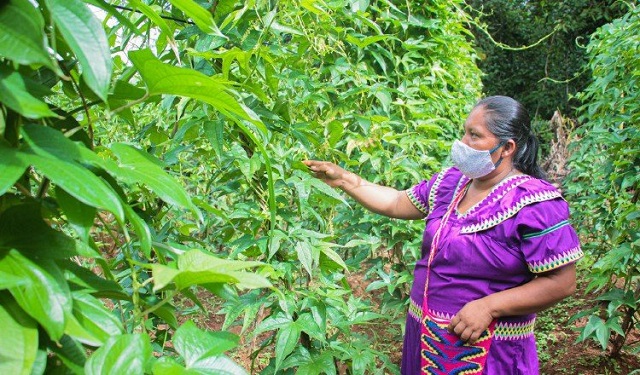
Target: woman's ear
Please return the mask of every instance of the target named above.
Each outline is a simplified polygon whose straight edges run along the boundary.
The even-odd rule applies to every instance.
[[[511,157],[515,155],[516,149],[517,147],[515,142],[513,139],[509,139],[504,145],[501,155],[503,158],[506,157]]]

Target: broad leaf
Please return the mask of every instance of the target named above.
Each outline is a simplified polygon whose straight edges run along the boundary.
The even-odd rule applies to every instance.
[[[30,375],[36,358],[38,347],[38,331],[36,322],[27,315],[6,292],[0,292],[0,325],[2,328],[2,340],[0,340],[0,373],[5,374]]]
[[[176,67],[162,63],[147,49],[129,52],[129,56],[141,75],[147,86],[150,95],[168,94],[188,97],[205,102],[229,117],[238,120],[245,120],[264,127],[262,123],[250,116],[241,105],[238,99],[229,94],[231,87],[230,82],[209,77],[195,70]],[[266,133],[265,128],[260,129]]]
[[[90,206],[107,210],[113,213],[120,222],[124,221],[124,212],[117,194],[102,180],[85,168],[75,163],[66,161],[53,157],[49,157],[32,154],[21,153],[17,156],[26,162],[28,162],[41,172],[55,184],[80,201]]]
[[[112,62],[109,44],[103,26],[86,4],[79,0],[44,0],[58,29],[65,40],[78,59],[82,68],[84,80],[92,91],[96,93],[103,101],[107,100],[112,71]]]
[[[55,64],[47,51],[45,42],[46,38],[44,31],[44,20],[41,14],[29,0],[14,0],[3,3],[0,7],[0,55],[23,65],[36,64],[42,64],[53,70],[59,70]]]
[[[280,329],[277,334],[276,341],[275,351],[276,355],[276,370],[280,369],[280,367],[285,359],[294,349],[297,345],[299,340],[301,331],[299,326],[297,322],[291,322]]]
[[[89,257],[98,256],[97,252],[84,243],[75,240],[58,231],[51,228],[42,218],[40,214],[40,206],[36,204],[24,204],[11,207],[0,213],[0,250],[7,249],[17,249],[22,253],[36,259],[62,259],[80,255]]]
[[[204,360],[208,357],[213,357],[221,355],[225,352],[234,348],[238,345],[239,339],[237,335],[226,332],[209,332],[201,330],[191,321],[187,321],[177,329],[173,337],[173,343],[176,350],[185,360],[186,367],[189,368],[196,366],[198,362]]]
[[[7,106],[25,117],[33,119],[37,119],[45,117],[58,117],[55,113],[51,111],[46,103],[32,95],[28,90],[24,77],[19,73],[11,70],[3,66],[0,66],[0,101]]]
[[[81,292],[72,292],[73,302],[73,314],[81,326],[95,337],[100,340],[101,343],[106,341],[109,337],[118,335],[125,332],[119,319],[112,311],[108,310],[100,300],[88,294]]]
[[[96,213],[96,209],[93,207],[85,204],[76,199],[59,187],[55,188],[57,201],[67,218],[67,220],[83,242],[88,243],[89,241],[89,233],[94,221]]]
[[[214,21],[212,13],[208,11],[192,0],[169,0],[169,2],[182,11],[195,22],[195,23],[203,32],[226,38],[220,31]]]
[[[189,196],[182,186],[175,181],[170,175],[161,168],[162,162],[152,156],[126,144],[116,143],[111,146],[111,149],[118,158],[121,169],[118,174],[119,177],[127,177],[129,183],[140,183],[146,186],[166,202],[181,207],[191,209],[199,218],[201,214],[199,211],[192,203]]]
[[[42,259],[36,264],[22,255],[17,250],[10,250],[4,257],[0,258],[0,272],[9,273],[28,282],[23,285],[9,289],[17,302],[24,311],[42,325],[52,339],[57,340],[62,337],[65,327],[65,317],[71,314],[72,301],[70,292],[62,273],[53,261]]]
[[[87,375],[110,374],[129,374],[133,375],[140,374],[144,374],[148,363],[151,359],[152,355],[152,349],[149,340],[149,336],[140,334],[128,334],[124,335],[113,336],[90,357],[85,364],[84,369]]]
[[[16,156],[17,150],[7,146],[4,142],[0,142],[0,195],[2,195],[17,182],[29,165],[23,160],[17,157]]]
[[[249,272],[239,272],[239,270],[262,265],[260,262],[238,261],[220,259],[199,250],[191,250],[178,256],[177,265],[177,269],[158,264],[152,265],[152,270],[155,283],[154,286],[154,291],[160,290],[173,281],[178,289],[183,289],[193,285],[209,284],[214,283],[226,283],[237,284],[241,287],[253,288],[266,287],[270,287],[271,283],[263,277]]]

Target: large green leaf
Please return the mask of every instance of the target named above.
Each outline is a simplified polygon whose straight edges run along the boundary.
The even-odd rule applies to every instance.
[[[7,58],[23,65],[36,64],[42,64],[54,70],[59,70],[53,61],[46,49],[46,37],[44,31],[44,21],[42,15],[29,0],[14,0],[3,3],[0,7],[0,56]]]
[[[276,354],[276,370],[278,370],[287,356],[294,350],[298,343],[301,334],[301,330],[297,321],[292,321],[280,329],[277,334],[275,350]]]
[[[192,0],[169,0],[169,2],[182,11],[195,22],[195,23],[204,33],[212,34],[226,38],[220,31],[214,21],[212,13],[208,11]]]
[[[36,204],[24,204],[11,207],[0,213],[0,250],[16,249],[32,258],[63,259],[79,255],[90,257],[98,256],[97,252],[86,244],[75,240],[58,231],[51,228],[42,218],[40,212],[40,206]]]
[[[157,194],[162,199],[168,203],[181,207],[191,209],[199,218],[201,214],[191,201],[189,196],[182,186],[175,181],[170,175],[161,168],[162,162],[152,156],[126,144],[116,143],[111,146],[111,150],[118,157],[120,169],[117,177],[126,178],[128,183],[141,183]]]
[[[41,324],[53,340],[57,340],[62,337],[65,327],[66,316],[71,315],[72,303],[71,294],[60,270],[52,260],[40,259],[37,264],[28,259],[15,250],[11,250],[0,259],[0,271],[8,273],[27,281],[25,284],[8,289],[25,312]]]
[[[107,210],[113,213],[120,222],[124,222],[124,211],[117,195],[105,182],[87,169],[77,163],[61,160],[52,156],[43,156],[34,154],[20,153],[18,157],[32,165],[54,183],[81,202],[93,207]]]
[[[17,150],[8,146],[4,142],[0,142],[0,195],[2,195],[15,184],[25,171],[28,166],[26,162],[16,156]]]
[[[230,94],[231,84],[227,81],[207,76],[193,69],[181,68],[162,63],[147,49],[129,52],[129,57],[140,73],[147,86],[150,95],[156,95],[167,94],[187,97],[202,101],[211,105],[216,109],[231,118],[238,120],[245,120],[253,123],[257,126],[261,126],[261,132],[266,133],[264,125],[257,119],[251,117],[242,106],[238,99]]]
[[[227,332],[208,332],[198,329],[192,321],[188,321],[180,326],[173,337],[173,343],[176,350],[184,359],[186,368],[190,370],[196,370],[200,373],[223,374],[245,374],[247,373],[243,368],[236,364],[227,357],[223,355],[224,352],[236,347],[239,341],[238,336]]]
[[[121,321],[112,312],[107,309],[101,301],[85,292],[72,292],[73,302],[73,314],[80,326],[98,340],[100,345],[110,337],[124,333]]]
[[[240,287],[253,288],[270,287],[271,283],[266,279],[259,275],[247,272],[240,272],[240,270],[261,265],[261,262],[240,261],[228,260],[218,258],[199,250],[191,250],[180,255],[177,261],[177,269],[158,264],[152,265],[152,270],[155,283],[154,286],[154,291],[160,290],[173,281],[178,289],[183,289],[193,285],[197,285],[215,283],[227,283],[236,284]]]
[[[112,70],[112,62],[108,40],[103,26],[86,4],[79,0],[44,0],[58,29],[65,40],[78,59],[82,68],[84,80],[92,91],[96,93],[103,101],[107,100]]]
[[[2,328],[2,340],[0,340],[0,373],[5,374],[27,375],[30,374],[35,361],[38,348],[38,332],[36,322],[27,315],[6,292],[0,292],[0,325]]]
[[[149,340],[149,336],[141,334],[126,334],[112,337],[89,358],[85,364],[85,371],[87,375],[91,375],[126,374],[131,375],[144,374],[147,366],[152,356],[152,349]]]
[[[89,233],[94,221],[96,210],[94,207],[84,204],[59,187],[56,187],[56,195],[57,201],[65,214],[69,223],[83,242],[88,243],[89,241]]]
[[[139,11],[149,18],[153,23],[159,27],[166,37],[173,39],[173,31],[162,17],[157,13],[151,7],[145,3],[139,0],[128,0],[129,5],[133,8]]]
[[[52,111],[51,111],[46,103],[35,97],[29,92],[24,78],[20,73],[11,70],[3,66],[0,66],[0,102],[22,115],[28,118],[36,119],[44,117],[54,117],[58,116]]]

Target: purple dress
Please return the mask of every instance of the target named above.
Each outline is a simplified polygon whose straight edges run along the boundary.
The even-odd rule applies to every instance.
[[[525,175],[516,175],[505,179],[495,186],[488,196],[463,214],[453,211],[441,233],[438,249],[432,262],[428,291],[428,304],[432,315],[451,319],[466,303],[500,291],[521,285],[533,279],[536,274],[559,268],[576,261],[583,256],[576,233],[569,223],[569,208],[559,191],[547,182]],[[422,258],[416,265],[404,340],[401,374],[406,375],[420,375],[420,340],[422,307],[428,255],[433,236],[455,195],[469,181],[454,166],[437,174],[428,181],[423,181],[406,192],[419,210],[427,214],[422,246]],[[534,333],[535,314],[498,318],[483,374],[507,375],[538,374],[538,361]]]

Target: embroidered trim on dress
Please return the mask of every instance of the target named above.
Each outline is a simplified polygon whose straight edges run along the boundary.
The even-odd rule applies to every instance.
[[[482,206],[485,201],[491,201],[487,204],[492,204],[501,199],[509,192],[518,186],[532,179],[532,177],[528,175],[514,175],[503,180],[497,185],[492,189],[488,196],[483,199],[474,205],[464,213],[459,213],[456,206],[456,212],[460,218],[465,218],[468,216],[479,207]],[[512,184],[505,188],[500,194],[496,194],[502,186],[509,184],[510,183]]]
[[[552,226],[541,231],[527,234],[523,235],[523,239],[527,239],[539,237],[552,232],[563,227],[567,225],[569,225],[569,220],[564,220]]]
[[[408,312],[410,316],[420,323],[423,317],[421,305],[416,302],[413,298],[409,298],[410,302]],[[439,319],[447,320],[451,320],[453,317],[453,315],[446,313],[429,309],[430,314],[435,317]]]
[[[522,322],[504,322],[498,321],[496,325],[494,338],[497,340],[518,340],[533,336],[534,335],[535,317],[530,320]]]
[[[531,337],[534,333],[535,317],[530,320],[522,322],[506,322],[498,320],[495,329],[495,339],[500,340],[519,340]],[[420,305],[410,297],[409,302],[408,314],[418,322],[422,322],[422,311]],[[431,315],[439,319],[448,320],[452,319],[453,315],[429,309]]]
[[[415,194],[414,190],[413,188],[406,191],[407,196],[417,209],[426,215],[428,215],[429,211],[428,207],[424,207],[426,206],[419,200]]]
[[[584,256],[584,254],[579,246],[547,259],[540,261],[527,264],[529,269],[533,273],[540,273],[552,270],[560,267],[567,264],[574,262],[578,260]]]
[[[437,191],[444,177],[449,171],[451,167],[442,171],[437,175],[436,179],[429,192],[428,201],[429,207],[434,208],[437,200]]]
[[[522,208],[530,204],[549,200],[562,197],[560,191],[544,191],[528,195],[523,197],[511,207],[504,212],[500,212],[476,224],[468,225],[461,228],[460,233],[472,233],[488,229],[502,222],[518,213]]]

